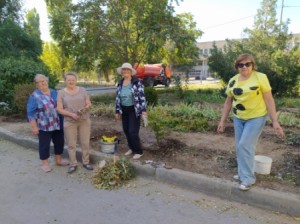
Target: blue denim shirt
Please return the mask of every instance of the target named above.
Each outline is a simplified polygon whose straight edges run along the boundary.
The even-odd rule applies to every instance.
[[[133,76],[131,80],[132,88],[131,86],[131,91],[133,95],[135,112],[137,117],[141,115],[143,113],[141,112],[146,112],[146,100],[144,92],[144,87],[140,80],[135,76]],[[116,92],[116,113],[121,113],[122,115],[121,100],[121,91],[123,84],[124,79],[123,79],[119,81],[118,84]]]

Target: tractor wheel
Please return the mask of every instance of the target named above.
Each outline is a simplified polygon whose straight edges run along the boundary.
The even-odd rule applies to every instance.
[[[166,78],[164,81],[164,83],[165,87],[169,87],[171,82],[171,79],[170,78]]]
[[[154,79],[152,77],[148,77],[144,79],[143,82],[144,86],[147,87],[153,87],[154,85]]]

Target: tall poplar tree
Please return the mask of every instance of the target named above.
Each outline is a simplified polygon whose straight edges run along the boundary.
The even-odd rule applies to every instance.
[[[26,15],[26,22],[24,22],[24,29],[25,31],[29,36],[32,40],[32,51],[34,51],[38,57],[42,52],[42,45],[41,34],[39,26],[40,26],[40,18],[35,8],[30,10],[29,10]]]

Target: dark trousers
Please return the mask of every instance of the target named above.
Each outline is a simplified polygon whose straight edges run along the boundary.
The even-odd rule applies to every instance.
[[[140,116],[136,117],[134,106],[125,107],[127,106],[122,106],[122,122],[123,130],[126,136],[129,148],[132,150],[134,154],[143,154],[143,151],[141,147],[139,135],[140,125]]]
[[[39,155],[41,160],[45,160],[49,158],[50,154],[50,146],[51,140],[52,140],[54,147],[54,151],[55,155],[60,155],[63,153],[64,145],[64,134],[63,130],[49,131],[42,131],[40,130],[38,135],[39,141]]]

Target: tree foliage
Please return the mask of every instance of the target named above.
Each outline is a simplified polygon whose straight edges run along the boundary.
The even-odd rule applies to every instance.
[[[297,86],[298,85],[297,79],[300,74],[299,58],[299,54],[297,54],[297,48],[289,49],[288,46],[288,42],[291,41],[292,35],[288,33],[288,26],[289,20],[283,23],[278,23],[276,19],[276,4],[277,0],[263,0],[255,18],[253,29],[246,28],[244,31],[248,38],[240,40],[227,40],[227,46],[221,51],[214,47],[209,62],[210,69],[218,74],[226,84],[235,73],[233,65],[237,56],[243,53],[249,53],[255,56],[258,71],[265,73],[268,77],[272,88],[272,92],[277,95],[292,95],[297,94]]]
[[[23,56],[32,58],[36,60],[41,52],[41,48],[42,44],[40,37],[39,24],[39,17],[35,10],[30,10],[26,16],[27,20],[22,27],[21,21],[20,6],[21,6],[19,1],[13,1],[7,0],[5,1],[1,1],[0,6],[0,58],[3,57],[5,58],[10,57],[19,57]]]
[[[49,74],[48,68],[41,63],[33,60],[29,58],[15,58],[11,57],[0,60],[0,97],[2,102],[6,102],[12,106],[14,106],[14,86],[19,84],[32,83],[34,78],[35,74],[39,73],[43,74]],[[54,87],[57,82],[56,78],[48,75],[50,80],[50,86]]]
[[[59,79],[63,78],[63,76],[67,71],[72,70],[73,64],[74,64],[73,59],[64,55],[61,49],[56,43],[53,42],[43,43],[43,49],[42,53],[40,57],[46,66],[47,65],[51,72],[53,74]]]
[[[16,104],[14,100],[14,87],[19,84],[33,83],[34,74],[41,73],[50,76],[50,84],[54,87],[57,80],[49,74],[49,71],[39,58],[41,51],[41,46],[42,42],[40,38],[39,23],[39,17],[35,9],[29,11],[26,15],[26,21],[22,23],[21,5],[19,0],[4,0],[0,2],[0,96],[1,102],[8,103],[11,109],[15,109]]]
[[[26,15],[26,21],[24,24],[24,30],[28,36],[29,36],[32,41],[32,44],[33,50],[36,54],[38,57],[42,52],[42,46],[41,33],[39,28],[40,22],[39,15],[36,10],[35,8],[33,9],[28,11]]]
[[[20,23],[20,19],[21,17],[19,11],[21,7],[21,5],[20,0],[1,0],[0,3],[0,24],[1,24],[6,20],[8,19],[16,23]]]
[[[197,30],[195,24],[192,19],[191,15],[173,16],[174,10],[171,4],[174,1],[162,0],[133,0],[129,1],[121,0],[94,0],[82,1],[74,5],[71,0],[46,0],[50,15],[51,33],[52,37],[57,41],[65,54],[73,55],[77,65],[81,68],[92,69],[97,61],[97,69],[106,72],[116,67],[125,61],[132,63],[138,63],[145,62],[150,63],[165,62],[167,60],[176,62],[186,57],[193,61],[197,52],[196,39],[201,35],[201,31]],[[176,57],[170,58],[174,53]]]

